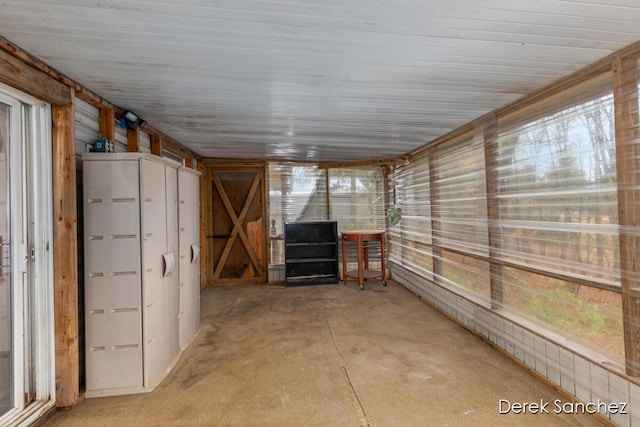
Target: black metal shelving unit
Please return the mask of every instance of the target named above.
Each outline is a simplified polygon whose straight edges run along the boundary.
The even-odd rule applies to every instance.
[[[284,224],[285,264],[285,286],[292,286],[326,284],[339,284],[339,266],[337,221],[318,221],[316,222],[292,222]]]

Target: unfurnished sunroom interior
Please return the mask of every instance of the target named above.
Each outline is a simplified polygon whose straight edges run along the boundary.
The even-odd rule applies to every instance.
[[[640,425],[640,204],[640,6],[631,0],[356,1],[24,1],[0,3],[0,202],[5,206],[0,221],[0,425],[63,424],[102,401],[114,406],[127,397],[141,407],[113,423],[141,422],[136,413],[149,401],[169,409],[191,385],[216,391],[209,409],[195,408],[164,420],[171,424],[295,424],[392,425],[394,392],[421,404],[405,410],[397,425],[556,423],[567,425],[593,421],[625,426]],[[531,380],[530,390],[545,390],[575,408],[597,408],[595,417],[501,414],[498,398],[487,412],[462,406],[459,414],[444,419],[447,403],[433,409],[417,396],[437,398],[429,345],[450,351],[451,378],[462,353],[486,380],[474,379],[460,389],[502,384],[491,375],[512,365]],[[287,223],[326,227],[313,243],[331,236],[334,282],[359,265],[355,250],[342,239],[364,231],[383,238],[370,245],[370,267],[382,272],[359,289],[358,282],[294,285],[289,266],[306,247],[288,250]],[[225,402],[225,390],[238,390],[237,374],[199,383],[214,363],[234,373],[254,360],[242,356],[243,345],[265,338],[270,327],[279,350],[255,372],[266,380],[250,385],[257,400]],[[265,415],[269,381],[296,388],[300,379],[281,366],[295,352],[316,363],[311,381]],[[419,371],[397,373],[412,380],[410,390],[384,378],[386,348],[418,361]],[[227,365],[198,352],[226,344],[238,350]],[[345,396],[346,406],[304,406],[320,390],[324,396]],[[292,341],[280,341],[282,319],[302,321],[290,330]],[[386,383],[389,402],[372,393]],[[504,381],[506,400],[515,382]],[[318,417],[302,422],[305,411]],[[102,319],[118,319],[105,329]],[[227,411],[242,408],[238,419]]]

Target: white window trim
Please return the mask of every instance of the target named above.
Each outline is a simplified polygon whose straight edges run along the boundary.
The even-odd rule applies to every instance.
[[[33,280],[34,285],[32,297],[37,308],[33,313],[33,326],[36,333],[33,341],[35,345],[35,377],[32,381],[35,385],[35,400],[25,407],[18,410],[9,411],[6,415],[0,418],[0,425],[15,426],[26,426],[31,424],[55,406],[55,338],[54,315],[53,264],[53,216],[52,193],[52,155],[51,110],[50,105],[10,87],[0,83],[0,93],[30,106],[33,120],[26,131],[30,133],[28,151],[32,153],[28,161],[23,164],[32,181],[31,194],[25,194],[34,214],[34,223],[32,241],[35,251],[35,261],[32,266]],[[23,179],[15,176],[13,171],[10,179]],[[23,325],[23,318],[17,320]]]

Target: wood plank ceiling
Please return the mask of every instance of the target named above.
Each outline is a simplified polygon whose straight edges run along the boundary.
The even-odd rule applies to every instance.
[[[326,161],[358,160],[398,156],[612,53],[640,39],[640,3],[636,0],[282,0],[0,0],[0,35],[122,108],[130,108],[154,126],[203,156]]]

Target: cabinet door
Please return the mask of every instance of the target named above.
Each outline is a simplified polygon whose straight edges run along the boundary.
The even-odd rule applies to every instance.
[[[197,248],[198,252],[202,250],[200,239],[200,175],[192,175],[191,180],[191,216],[192,225],[191,232],[191,239]],[[199,252],[197,259],[192,261],[191,264],[193,290],[191,298],[191,302],[193,310],[191,317],[192,325],[192,329],[194,333],[200,328],[201,304],[200,305],[201,260]]]
[[[199,245],[199,177],[191,172],[180,170],[179,175],[179,216],[180,248],[180,346],[184,349],[192,339],[199,326],[200,310],[199,277],[199,259],[194,261],[192,250],[193,245]]]
[[[184,350],[191,337],[191,315],[190,302],[192,295],[190,261],[190,238],[189,240],[190,217],[189,213],[190,207],[190,198],[189,177],[187,172],[179,171],[179,240],[180,250],[179,252],[180,264],[180,345]]]
[[[152,387],[171,362],[169,333],[171,321],[167,315],[169,311],[168,291],[163,276],[165,265],[164,256],[167,252],[167,226],[165,166],[158,162],[140,159],[141,201],[142,257],[142,280],[144,363],[144,387]]]
[[[142,322],[140,292],[140,239],[139,175],[137,161],[85,161],[84,166],[85,274],[86,383],[87,391],[134,387],[141,387],[143,383],[142,350]]]
[[[179,294],[179,245],[178,202],[178,174],[177,169],[169,166],[165,166],[166,198],[167,226],[167,253],[174,254],[176,265],[173,272],[169,275],[163,278],[166,283],[164,287],[166,291],[166,297],[168,302],[167,313],[169,324],[169,359],[171,362],[180,350],[179,335],[179,313],[180,309]]]

